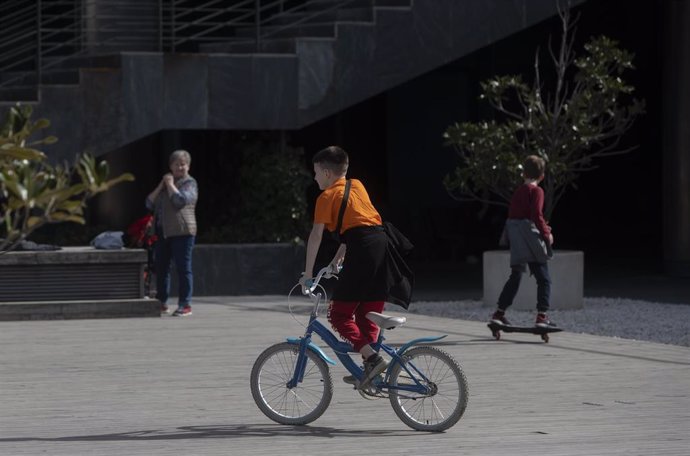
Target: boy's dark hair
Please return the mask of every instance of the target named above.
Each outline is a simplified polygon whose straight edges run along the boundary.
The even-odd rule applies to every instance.
[[[312,159],[313,164],[318,164],[322,167],[338,174],[345,174],[348,168],[349,162],[349,158],[347,152],[339,146],[329,146],[316,153]]]
[[[526,157],[522,165],[523,169],[523,174],[526,178],[533,179],[537,179],[541,177],[544,173],[546,164],[544,159],[535,155],[531,155]]]

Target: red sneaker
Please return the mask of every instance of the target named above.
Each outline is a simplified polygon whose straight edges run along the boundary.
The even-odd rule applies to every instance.
[[[169,314],[170,310],[168,306],[165,304],[161,304],[160,309],[161,314]]]
[[[190,306],[186,306],[184,307],[180,307],[177,309],[175,311],[172,315],[173,316],[191,316],[192,314],[192,310]]]
[[[536,316],[535,326],[542,327],[556,327],[557,325],[553,322],[549,320],[548,316],[544,313],[538,313],[537,318]]]
[[[507,319],[505,316],[505,312],[498,310],[496,311],[495,311],[490,320],[491,323],[494,323],[507,326],[511,326],[511,324]]]

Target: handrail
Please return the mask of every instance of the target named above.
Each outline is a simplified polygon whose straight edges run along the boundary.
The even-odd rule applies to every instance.
[[[4,22],[8,22],[13,19],[13,16],[20,16],[23,14],[29,14],[28,8],[16,10],[15,7],[10,6],[13,4],[7,4],[0,7],[0,14],[2,14]],[[3,13],[3,8],[7,9],[11,12],[7,13]]]
[[[306,14],[292,22],[285,24],[281,27],[276,28],[262,36],[269,37],[296,26],[306,23],[310,20],[323,14],[326,12],[331,12],[355,2],[357,0],[342,0],[338,2],[333,2],[332,6],[317,10],[310,14]],[[289,14],[302,9],[298,7],[295,7],[283,12]],[[316,3],[315,0],[307,0],[304,6]],[[283,16],[283,14],[279,15],[280,16],[270,18],[269,21],[274,20]],[[276,0],[276,3],[283,2],[280,0]]]
[[[27,17],[8,26],[3,30],[3,34],[11,35],[15,29],[24,29],[27,25],[35,23],[35,17],[31,16],[27,16]]]
[[[251,22],[243,22],[243,19],[254,17],[255,13],[254,9],[245,8],[245,5],[253,4],[255,0],[248,0],[231,6],[220,11],[217,11],[201,19],[196,20],[183,24],[180,28],[175,27],[175,23],[173,23],[174,36],[177,36],[179,32],[189,28],[195,25],[208,24],[207,20],[218,16],[223,13],[232,12],[243,13],[232,21],[228,21],[215,23],[212,27],[204,29],[203,31],[176,41],[171,42],[171,47],[174,51],[177,46],[184,43],[192,40],[197,41],[203,40],[203,36],[210,34],[225,27],[232,25],[236,26],[241,25],[251,25]],[[213,40],[218,41],[217,38]]]
[[[39,89],[43,71],[56,67],[75,57],[103,53],[115,53],[138,48],[163,52],[197,52],[200,44],[215,42],[254,42],[255,52],[261,52],[263,40],[271,38],[309,22],[318,17],[353,4],[356,0],[334,0],[327,2],[316,0],[58,0],[27,2],[23,0],[4,0],[0,6],[0,15],[6,25],[0,32],[0,74],[12,73],[0,80],[0,89],[15,87],[18,81],[26,88],[25,80],[35,80],[35,90]],[[237,30],[251,31],[251,36],[238,35]],[[12,78],[14,72],[25,72]]]
[[[34,47],[28,44],[21,47],[17,48],[13,50],[6,54],[4,54],[8,57],[14,57],[22,54],[27,52],[25,51],[33,51]]]
[[[24,43],[27,38],[36,34],[36,30],[32,30],[32,31],[21,34],[17,34],[14,38],[3,40],[1,48],[2,47],[6,47],[16,42],[23,43]],[[26,45],[33,46],[33,44],[32,44],[28,44]],[[0,60],[2,59],[0,56]]]
[[[19,28],[25,24],[29,23],[34,21],[34,17],[31,13],[27,11],[25,17],[20,16],[14,21],[13,21],[11,25],[5,27],[3,31],[5,33],[12,29]],[[3,22],[9,22],[7,16],[3,17]]]

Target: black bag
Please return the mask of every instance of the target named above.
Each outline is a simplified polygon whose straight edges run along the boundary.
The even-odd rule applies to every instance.
[[[408,238],[404,235],[390,222],[384,222],[383,226],[388,239],[387,260],[388,267],[387,274],[387,287],[388,291],[386,301],[401,306],[406,309],[408,308],[410,303],[414,286],[414,274],[404,259],[411,252],[414,247]]]
[[[395,248],[400,255],[404,257],[408,255],[413,250],[414,246],[409,239],[405,236],[390,222],[384,222],[383,224],[385,232]]]
[[[412,245],[408,239],[403,235],[391,223],[387,223],[383,225],[388,237],[386,287],[388,291],[386,301],[401,306],[407,310],[411,301],[412,293],[414,286],[414,274],[405,261],[403,255],[407,254],[412,250]]]

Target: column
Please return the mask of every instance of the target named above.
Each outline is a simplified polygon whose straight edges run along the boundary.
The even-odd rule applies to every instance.
[[[664,18],[665,30],[664,43],[662,140],[663,144],[663,171],[664,263],[667,274],[690,277],[690,0],[667,0],[660,3],[664,5]]]

